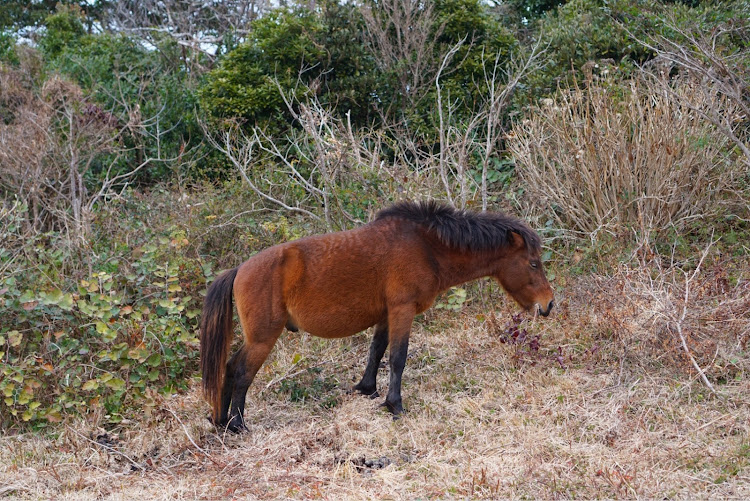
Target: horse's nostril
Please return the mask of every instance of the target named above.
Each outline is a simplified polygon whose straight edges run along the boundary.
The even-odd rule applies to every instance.
[[[545,317],[547,317],[550,313],[554,305],[554,301],[552,299],[548,304],[546,309],[544,311],[541,306],[542,305],[538,305],[538,310],[539,314]]]

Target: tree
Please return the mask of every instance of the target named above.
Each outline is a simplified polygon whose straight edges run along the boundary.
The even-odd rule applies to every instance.
[[[517,39],[504,28],[483,3],[477,0],[437,0],[433,2],[383,0],[366,2],[362,9],[366,21],[368,46],[379,66],[389,77],[380,80],[377,105],[383,108],[382,112],[386,117],[409,121],[412,127],[433,129],[437,126],[434,105],[436,98],[434,81],[439,69],[446,62],[441,72],[441,88],[453,100],[460,100],[467,115],[472,113],[479,104],[479,84],[488,64],[494,64],[495,56],[499,54],[499,64],[508,63],[511,51],[517,46]],[[449,61],[444,61],[444,55],[457,47]]]
[[[76,44],[87,34],[83,24],[84,16],[83,11],[77,5],[67,6],[60,4],[55,13],[51,14],[45,19],[44,24],[46,29],[39,41],[39,47],[44,54],[50,59],[57,58],[65,48]]]
[[[138,124],[122,136],[128,152],[119,155],[119,165],[114,167],[124,172],[141,163],[147,158],[174,158],[181,155],[184,161],[192,150],[199,147],[202,135],[195,119],[195,79],[180,63],[179,48],[173,40],[167,39],[154,50],[143,46],[140,41],[121,34],[106,33],[95,35],[87,35],[74,30],[75,37],[67,36],[65,31],[48,29],[39,45],[46,49],[48,69],[60,72],[80,86],[88,99],[125,123]],[[138,171],[138,181],[151,182],[168,177],[170,166],[163,162],[153,162]],[[58,13],[50,17],[49,24],[54,25],[61,17],[72,18],[69,13]],[[90,174],[96,176],[100,171],[95,165]],[[60,22],[64,26],[76,26],[71,22]]]
[[[208,74],[205,85],[200,90],[201,102],[205,110],[215,117],[240,117],[252,124],[265,124],[277,131],[284,130],[292,120],[280,94],[277,82],[286,94],[296,89],[298,95],[313,93],[324,103],[335,105],[344,113],[350,111],[354,123],[367,123],[370,111],[369,104],[375,78],[374,64],[362,45],[362,20],[355,8],[347,4],[324,2],[316,12],[305,8],[292,9],[277,9],[253,23],[250,39],[226,55],[217,68]]]
[[[745,22],[733,19],[715,26],[710,30],[704,30],[693,20],[681,27],[675,17],[663,17],[662,22],[675,37],[656,36],[653,41],[638,40],[657,55],[648,68],[654,81],[688,108],[715,126],[743,155],[743,161],[750,170],[750,133],[747,126],[750,114],[750,29]],[[690,98],[674,91],[674,87],[679,84],[692,86],[693,94]],[[703,108],[696,103],[711,102],[713,106]],[[669,78],[675,69],[677,74]]]
[[[361,10],[366,27],[365,37],[379,69],[392,74],[396,84],[396,93],[402,98],[391,101],[396,109],[406,106],[412,108],[421,97],[437,72],[440,61],[435,58],[438,40],[445,27],[436,23],[435,3],[416,0],[382,0],[365,3]]]
[[[162,44],[165,38],[170,38],[182,48],[185,63],[198,63],[202,60],[212,62],[216,56],[227,52],[248,36],[252,22],[259,18],[268,8],[270,2],[266,0],[123,0],[111,3],[106,12],[106,24],[112,29],[146,41],[154,45]]]
[[[87,32],[91,32],[93,25],[101,19],[102,13],[111,0],[38,0],[31,2],[27,0],[3,0],[2,7],[0,11],[0,32],[12,31],[27,35],[35,29],[43,25],[48,16],[61,9],[75,8],[83,13],[84,23]]]
[[[0,82],[5,90],[0,99],[0,105],[12,117],[5,123],[0,123],[0,189],[28,203],[30,214],[29,226],[32,231],[57,231],[67,236],[67,240],[74,246],[84,245],[90,235],[94,206],[128,184],[149,159],[138,165],[129,165],[126,171],[118,168],[120,155],[127,154],[127,148],[121,139],[139,124],[124,122],[92,103],[75,83],[55,75],[45,80],[38,75],[24,74],[24,70],[0,66]],[[29,81],[43,80],[38,88],[33,88]],[[100,172],[92,177],[92,172],[98,165]]]

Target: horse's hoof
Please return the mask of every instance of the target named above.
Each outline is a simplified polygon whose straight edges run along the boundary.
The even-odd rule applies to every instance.
[[[367,388],[369,387],[363,387],[358,384],[354,386],[349,390],[350,394],[354,393],[358,393],[365,396],[369,396],[371,398],[377,398],[379,395],[375,387]]]
[[[398,419],[404,411],[401,401],[394,403],[390,402],[387,400],[381,404],[381,407],[385,407],[394,417],[394,420]]]
[[[249,432],[249,430],[244,424],[238,425],[231,424],[227,426],[226,425],[226,430],[231,433],[235,434],[239,434],[247,432]]]
[[[215,424],[217,431],[221,431],[228,432],[235,434],[239,434],[245,432],[249,432],[249,430],[246,426],[242,420],[239,424],[235,424],[236,419],[232,419],[227,421],[223,421],[218,424]]]

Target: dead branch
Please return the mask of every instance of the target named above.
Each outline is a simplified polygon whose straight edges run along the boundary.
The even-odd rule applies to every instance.
[[[373,5],[365,4],[361,8],[366,27],[366,41],[380,69],[384,71],[396,71],[401,93],[406,99],[406,104],[411,107],[418,101],[433,78],[438,68],[434,55],[438,40],[444,30],[444,26],[435,26],[436,22],[433,3],[416,0],[382,0]]]
[[[750,28],[744,24],[721,26],[709,31],[683,29],[673,18],[661,18],[664,24],[679,36],[679,40],[660,36],[651,41],[642,39],[630,33],[636,41],[656,54],[654,60],[645,68],[663,88],[665,92],[674,93],[674,86],[669,77],[670,69],[674,67],[682,71],[678,79],[696,81],[694,92],[703,97],[699,102],[711,99],[717,104],[707,108],[696,104],[696,99],[675,94],[685,105],[718,128],[743,154],[745,166],[750,166],[750,138],[742,128],[750,118],[750,68],[747,63],[750,50],[746,47],[733,53],[726,50],[723,40],[732,35],[749,36]],[[714,94],[724,97],[723,102],[715,99]]]
[[[310,211],[297,206],[292,206],[260,189],[257,184],[253,182],[251,173],[256,162],[257,158],[254,151],[256,147],[260,147],[261,142],[257,133],[251,136],[247,135],[238,124],[232,123],[223,130],[216,132],[210,132],[208,124],[200,123],[206,138],[212,146],[225,155],[235,168],[243,180],[258,197],[279,206],[290,212],[299,212],[319,220],[319,217]]]

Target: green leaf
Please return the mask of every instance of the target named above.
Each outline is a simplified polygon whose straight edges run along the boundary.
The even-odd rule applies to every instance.
[[[120,390],[125,388],[126,384],[126,383],[123,379],[119,378],[113,378],[111,379],[105,383],[108,387],[114,390]]]
[[[22,341],[23,337],[23,336],[19,331],[15,330],[7,333],[10,346],[12,347],[16,347],[20,345]]]
[[[72,294],[68,293],[63,296],[59,302],[58,305],[62,310],[68,311],[72,310],[74,302]]]
[[[56,289],[43,295],[43,304],[49,305],[50,304],[57,304],[61,301],[63,297],[63,293],[60,289]]]
[[[162,363],[162,358],[160,354],[156,353],[154,353],[146,360],[146,364],[152,367],[156,367]]]
[[[60,412],[56,410],[51,410],[53,411],[49,411],[46,415],[46,419],[50,422],[54,423],[58,423],[62,421],[62,416]]]
[[[97,380],[93,379],[86,381],[82,387],[83,390],[88,391],[93,391],[98,389],[99,388],[99,384]]]
[[[98,333],[102,334],[103,341],[113,341],[116,336],[116,332],[111,329],[108,325],[101,321],[97,321],[95,325],[96,325],[96,329]]]

